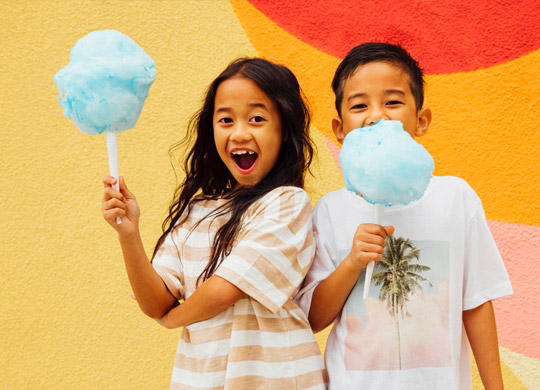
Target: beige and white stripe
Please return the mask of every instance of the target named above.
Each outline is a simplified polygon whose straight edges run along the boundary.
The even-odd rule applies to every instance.
[[[297,292],[312,261],[314,249],[310,215],[311,208],[307,194],[301,189],[294,187],[281,187],[270,192],[250,207],[243,219],[237,241],[230,254],[221,264],[215,274],[234,284],[249,296],[213,318],[184,327],[178,346],[172,377],[171,389],[194,390],[228,389],[232,390],[275,389],[324,390],[326,377],[322,357],[306,318],[291,297]],[[179,299],[186,299],[195,291],[197,279],[208,262],[214,234],[229,216],[214,217],[198,222],[222,204],[224,200],[205,200],[194,204],[189,217],[168,236],[153,262],[155,268],[173,294]]]

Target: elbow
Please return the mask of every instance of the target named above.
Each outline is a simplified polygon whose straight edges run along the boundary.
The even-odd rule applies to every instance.
[[[211,277],[209,287],[210,288],[208,297],[213,307],[222,311],[235,304],[239,300],[247,296],[243,291],[239,289],[235,286],[227,281],[219,277]]]
[[[317,333],[325,329],[329,324],[330,323],[325,322],[324,319],[318,317],[312,313],[309,314],[308,319],[310,325],[313,332],[313,333]]]
[[[173,306],[169,307],[149,306],[144,306],[140,304],[139,305],[139,306],[142,312],[147,316],[155,320],[162,318]]]
[[[318,333],[326,328],[326,326],[322,326],[322,325],[315,322],[311,322],[310,320],[310,325],[313,333]]]
[[[147,316],[153,319],[158,319],[164,316],[166,312],[159,311],[154,309],[143,308],[141,307],[142,312]]]
[[[243,292],[239,292],[236,288],[233,290],[224,289],[223,291],[216,291],[212,296],[212,305],[222,311],[228,308],[236,303],[237,301],[246,296]]]

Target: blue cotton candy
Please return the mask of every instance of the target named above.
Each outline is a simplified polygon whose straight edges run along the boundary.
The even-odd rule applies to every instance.
[[[432,176],[434,165],[433,157],[403,129],[401,122],[397,121],[381,121],[372,126],[356,129],[348,133],[345,138],[340,155],[341,167],[345,178],[346,188],[351,191],[361,194],[368,202],[388,206],[399,204],[407,204],[422,197]]]
[[[71,50],[69,64],[63,68],[53,77],[59,91],[59,101],[64,110],[64,115],[73,121],[80,130],[89,135],[99,134],[105,131],[121,132],[135,126],[156,73],[154,61],[135,41],[118,31],[112,30],[92,31],[79,40]]]

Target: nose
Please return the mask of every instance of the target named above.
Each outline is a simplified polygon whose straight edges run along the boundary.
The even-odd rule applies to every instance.
[[[230,139],[231,141],[240,142],[246,142],[250,140],[252,136],[248,128],[242,124],[241,123],[237,123],[232,130],[232,131],[230,135]]]
[[[375,107],[371,107],[367,117],[366,116],[365,126],[372,126],[374,125],[383,119],[384,119],[384,114],[382,109],[376,106]]]

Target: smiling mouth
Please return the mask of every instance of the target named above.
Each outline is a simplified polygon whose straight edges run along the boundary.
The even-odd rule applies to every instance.
[[[254,152],[245,150],[238,151],[232,152],[232,157],[236,165],[242,170],[246,171],[253,167],[258,157],[258,154]]]

